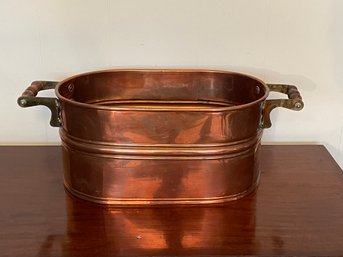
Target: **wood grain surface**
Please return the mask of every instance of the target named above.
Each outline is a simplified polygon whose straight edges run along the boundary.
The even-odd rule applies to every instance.
[[[130,208],[108,207],[86,202],[70,196],[63,188],[63,168],[60,146],[13,147],[0,147],[1,192],[0,197],[0,256],[149,256],[207,256],[216,255],[227,256],[231,255],[272,256],[278,255],[317,256],[336,256],[343,255],[343,176],[341,170],[323,146],[313,145],[309,146],[263,146],[261,160],[261,181],[257,191],[243,199],[222,205],[199,206],[189,207]]]

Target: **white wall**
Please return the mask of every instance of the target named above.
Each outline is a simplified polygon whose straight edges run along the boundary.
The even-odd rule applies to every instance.
[[[299,142],[324,144],[343,168],[343,102],[343,1],[335,0],[225,0],[139,0],[133,1],[119,0],[0,0],[0,67],[1,89],[0,114],[1,119],[0,136],[0,144],[50,144],[59,142],[58,129],[49,126],[49,111],[43,107],[22,109],[16,105],[16,99],[32,80],[58,80],[82,72],[110,68],[197,68],[231,70],[252,74],[268,82],[297,84],[306,103],[302,112],[294,112],[283,109],[272,111],[273,127],[264,131],[264,142]]]

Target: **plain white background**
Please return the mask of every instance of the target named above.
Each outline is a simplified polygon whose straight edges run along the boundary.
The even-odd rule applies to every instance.
[[[197,0],[120,0],[0,0],[0,67],[1,89],[0,112],[1,117],[0,144],[59,144],[58,128],[49,127],[49,110],[43,107],[35,107],[23,109],[17,106],[16,99],[33,80],[59,80],[78,73],[95,70],[111,68],[196,68],[230,70],[247,73],[258,77],[266,82],[296,84],[301,91],[306,107],[300,112],[294,112],[284,109],[278,109],[272,112],[272,128],[264,130],[263,143],[287,143],[324,144],[339,164],[343,167],[343,17],[343,1],[337,0]]]

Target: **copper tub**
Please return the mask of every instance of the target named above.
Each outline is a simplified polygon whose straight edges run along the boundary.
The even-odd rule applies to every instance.
[[[67,190],[78,197],[97,203],[127,205],[192,204],[219,203],[238,199],[255,190],[259,180],[259,153],[262,130],[271,126],[269,114],[274,107],[283,107],[294,110],[301,110],[304,106],[296,86],[268,84],[251,76],[232,72],[201,70],[105,70],[73,76],[60,82],[42,81],[34,81],[17,101],[23,107],[38,105],[46,105],[52,112],[50,124],[60,128],[64,162],[64,184]],[[266,100],[270,90],[288,94],[288,99]],[[38,91],[53,88],[58,98],[36,97]]]

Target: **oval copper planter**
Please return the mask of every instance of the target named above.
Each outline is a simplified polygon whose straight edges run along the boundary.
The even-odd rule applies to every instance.
[[[201,70],[107,70],[82,74],[68,78],[60,82],[34,81],[18,100],[20,106],[46,105],[52,112],[51,125],[60,127],[64,161],[64,185],[71,193],[81,198],[98,203],[134,205],[218,203],[238,199],[253,191],[257,186],[259,178],[259,157],[260,141],[263,128],[271,126],[269,115],[271,110],[276,107],[283,107],[298,111],[304,107],[301,97],[295,86],[285,85],[269,85],[251,76],[232,72]],[[38,91],[55,88],[57,98],[36,97]],[[289,99],[266,100],[270,90],[287,94]]]

